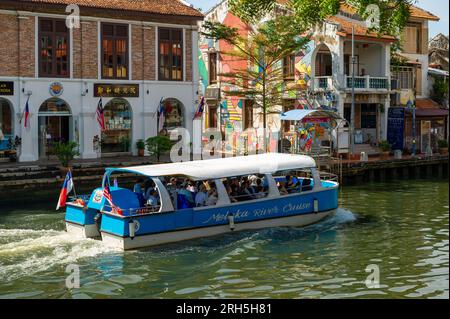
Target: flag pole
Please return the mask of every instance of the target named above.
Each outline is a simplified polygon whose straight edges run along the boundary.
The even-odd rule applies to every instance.
[[[71,173],[72,183],[73,189],[75,197],[76,199],[77,197],[76,190],[74,181],[72,172],[69,168],[70,175]]]

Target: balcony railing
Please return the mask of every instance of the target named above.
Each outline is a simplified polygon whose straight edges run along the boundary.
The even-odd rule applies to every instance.
[[[354,80],[354,88],[360,90],[388,90],[390,86],[389,83],[390,81],[388,77],[382,77],[362,76],[356,76]],[[345,84],[347,89],[351,89],[353,86],[353,80],[351,76],[346,76]]]
[[[333,87],[333,77],[331,76],[319,76],[314,78],[314,90],[331,90]]]

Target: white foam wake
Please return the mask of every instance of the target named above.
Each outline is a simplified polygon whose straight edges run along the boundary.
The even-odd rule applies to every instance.
[[[64,265],[75,264],[79,259],[98,256],[96,255],[112,252],[117,252],[119,250],[105,246],[102,242],[90,239],[81,239],[62,231],[48,230],[4,229],[0,229],[0,238],[8,239],[8,243],[0,245],[0,282],[4,282],[14,280],[21,277],[35,274],[41,272],[58,265]]]

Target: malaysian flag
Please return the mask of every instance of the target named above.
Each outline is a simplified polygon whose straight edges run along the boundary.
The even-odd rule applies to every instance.
[[[114,206],[112,199],[112,196],[110,192],[109,186],[106,184],[105,184],[103,192],[103,196],[111,206],[113,208],[115,208],[115,204]]]
[[[198,119],[199,117],[200,119],[202,118],[205,106],[205,97],[202,97],[199,105],[195,114],[194,115],[194,120]]]
[[[97,122],[98,122],[100,126],[102,131],[105,131],[106,129],[105,124],[104,109],[102,103],[102,98],[100,98],[100,100],[98,104],[96,114]]]
[[[161,132],[163,130],[165,122],[165,113],[166,111],[164,105],[164,98],[161,98],[159,105],[158,111],[159,117],[158,133],[159,132]]]

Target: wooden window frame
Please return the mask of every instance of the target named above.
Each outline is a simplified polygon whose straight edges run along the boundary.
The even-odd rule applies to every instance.
[[[158,28],[158,66],[157,64],[158,70],[158,80],[163,81],[180,82],[184,81],[184,43],[185,41],[184,36],[183,29],[179,28]],[[169,41],[168,39],[169,47],[169,63],[168,67],[170,71],[169,74],[169,78],[166,78],[161,72],[161,63],[160,59],[161,55],[161,30],[165,30],[169,31]],[[180,60],[181,78],[179,79],[173,79],[172,72],[173,66],[172,61],[173,63],[173,55],[172,48],[174,43],[181,44],[181,62]],[[173,40],[172,32],[174,31],[181,32],[181,40],[177,41]]]
[[[65,19],[43,18],[39,18],[38,21],[38,69],[39,77],[46,78],[70,78],[71,74],[71,70],[70,49],[71,51],[70,42],[70,31],[66,26],[66,32],[58,32],[56,29],[56,22],[63,22],[65,26]],[[56,38],[59,36],[63,36],[66,38],[67,70],[67,75],[57,74],[57,57]],[[52,71],[48,73],[42,69],[42,64],[42,36],[47,36],[51,38],[52,42],[53,54],[52,58],[51,67]],[[42,21],[51,21],[53,25],[52,27],[52,31],[42,31]]]
[[[209,84],[217,84],[218,82],[218,62],[217,60],[218,56],[217,52],[212,52],[208,54],[208,59],[209,69],[208,67],[209,73]],[[213,67],[214,65],[214,72],[212,72]],[[212,64],[213,60],[214,60],[214,64]]]
[[[129,43],[130,37],[129,27],[127,24],[107,23],[101,23],[101,45],[100,43],[101,51],[101,79],[108,79],[127,80],[129,79],[130,69],[129,57],[130,49]],[[117,52],[116,41],[119,40],[125,40],[126,46],[125,58],[126,76],[122,77],[117,76],[118,69],[117,68]],[[112,40],[113,72],[113,76],[109,76],[104,74],[104,68],[105,64],[104,57],[104,48],[103,43],[105,39],[108,40]],[[127,36],[117,36],[116,31],[117,27],[126,27],[127,31]],[[104,35],[104,26],[113,26],[113,35]]]
[[[243,112],[243,130],[246,130],[250,128],[253,128],[254,117],[253,115],[254,105],[254,101],[252,100],[244,100]]]
[[[287,81],[294,80],[295,80],[295,54],[292,54],[283,58],[283,76],[284,80],[289,80]]]

